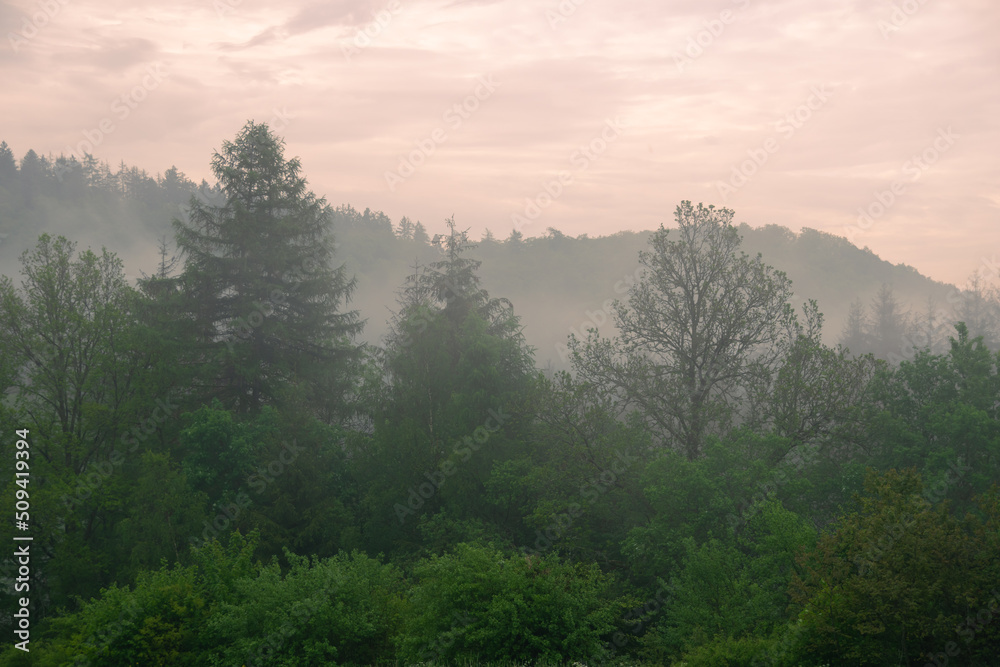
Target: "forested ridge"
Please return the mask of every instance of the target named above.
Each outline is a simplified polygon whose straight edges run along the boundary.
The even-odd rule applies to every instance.
[[[767,263],[785,272],[793,281],[795,306],[816,299],[825,314],[824,342],[849,344],[853,352],[869,352],[897,362],[912,353],[913,345],[946,351],[953,321],[967,321],[974,336],[985,335],[989,345],[997,344],[996,313],[981,313],[987,284],[952,286],[927,278],[908,265],[894,265],[841,237],[808,228],[795,232],[776,225],[751,226],[742,221],[737,225],[747,254],[761,253]],[[34,245],[40,233],[62,235],[94,248],[106,246],[124,260],[127,277],[152,272],[159,262],[158,247],[164,243],[170,256],[177,252],[170,220],[185,216],[191,195],[207,202],[221,197],[216,183],[194,183],[174,166],[155,174],[121,163],[114,168],[91,157],[42,156],[29,149],[20,161],[6,144],[0,144],[0,273],[17,276],[20,252]],[[571,237],[551,227],[535,238],[511,229],[511,221],[503,217],[491,233],[490,222],[459,220],[460,229],[477,225],[486,229],[467,256],[483,262],[479,272],[486,287],[516,302],[528,345],[534,347],[537,366],[569,371],[568,334],[585,335],[587,328],[612,326],[611,301],[623,298],[639,270],[638,253],[646,247],[651,232],[622,232],[601,238]],[[367,322],[360,339],[378,345],[386,331],[396,292],[417,263],[426,265],[441,257],[440,233],[406,216],[394,222],[384,212],[337,203],[330,213],[338,250],[337,258],[358,281],[351,304]],[[967,267],[969,276],[982,271],[997,275],[997,258],[986,245],[980,265]],[[664,224],[673,225],[670,211],[664,211]],[[875,325],[880,316],[890,325]],[[879,295],[889,289],[887,301]]]
[[[1000,642],[1000,317],[995,267],[978,267],[965,289],[942,285],[821,231],[740,225],[732,210],[683,201],[659,230],[594,239],[562,235],[472,239],[460,220],[433,234],[418,222],[331,204],[311,191],[301,166],[267,125],[250,122],[210,159],[216,183],[195,185],[174,168],[155,178],[135,168],[27,154],[19,161],[0,143],[0,313],[4,498],[30,497],[31,569],[21,582],[15,558],[4,559],[3,633],[14,638],[19,595],[30,595],[30,653],[5,644],[0,665],[371,665],[375,664],[864,665],[996,665]],[[96,242],[106,233],[146,263],[134,268]],[[26,450],[31,481],[19,484],[11,464]],[[838,327],[826,325],[826,300],[836,301]],[[3,523],[8,546],[19,531],[12,519]],[[534,331],[521,311],[530,296]]]

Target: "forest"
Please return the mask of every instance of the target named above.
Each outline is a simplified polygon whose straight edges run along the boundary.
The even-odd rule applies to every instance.
[[[963,289],[942,285],[827,233],[738,224],[733,210],[683,201],[657,231],[573,239],[552,228],[545,237],[472,238],[462,222],[449,218],[445,234],[430,234],[422,223],[331,204],[310,190],[301,164],[267,124],[250,121],[210,158],[216,183],[194,184],[174,167],[155,179],[139,169],[28,153],[19,161],[0,143],[0,250],[23,241],[27,248],[0,278],[0,455],[5,505],[1,665],[573,665],[646,666],[998,665],[1000,638],[1000,300],[995,264],[976,271]],[[118,237],[136,266],[94,241]],[[829,300],[838,326],[826,325]]]

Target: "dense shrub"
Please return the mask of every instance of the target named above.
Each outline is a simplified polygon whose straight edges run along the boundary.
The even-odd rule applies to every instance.
[[[473,660],[485,656],[528,662],[545,661],[591,660],[604,656],[602,637],[612,632],[619,615],[633,602],[612,594],[612,578],[601,573],[597,566],[563,562],[553,553],[537,556],[509,556],[492,547],[458,544],[452,552],[422,561],[415,570],[417,582],[411,597],[411,612],[401,644],[401,657],[410,662]]]

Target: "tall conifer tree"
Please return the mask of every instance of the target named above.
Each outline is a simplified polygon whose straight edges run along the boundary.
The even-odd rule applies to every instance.
[[[177,242],[186,262],[180,279],[181,309],[201,344],[196,357],[209,393],[237,412],[254,413],[263,405],[278,403],[282,398],[311,403],[326,417],[349,388],[353,374],[347,370],[361,354],[353,339],[363,326],[356,311],[342,311],[355,286],[342,267],[333,268],[334,245],[330,229],[330,210],[325,200],[308,191],[297,158],[285,159],[283,140],[274,135],[266,124],[249,121],[232,142],[226,141],[211,163],[223,196],[222,202],[206,202],[192,197],[188,221],[175,220]]]

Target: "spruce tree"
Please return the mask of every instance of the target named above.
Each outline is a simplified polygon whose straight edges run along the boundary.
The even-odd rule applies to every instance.
[[[430,238],[423,224],[418,221],[414,226],[413,241],[423,244],[427,244],[430,242]]]
[[[16,179],[18,170],[16,162],[13,153],[5,141],[0,142],[0,186],[11,184]]]
[[[342,311],[356,284],[345,275],[344,267],[333,268],[334,245],[330,230],[331,218],[328,204],[307,189],[298,158],[285,159],[283,140],[273,134],[266,124],[249,121],[232,142],[226,141],[211,163],[223,197],[219,204],[191,198],[188,221],[174,220],[178,245],[186,263],[179,279],[180,307],[196,341],[194,361],[207,393],[239,413],[254,413],[268,403],[312,404],[324,418],[350,388],[353,364],[360,356],[360,348],[352,342],[363,326],[356,311]]]

